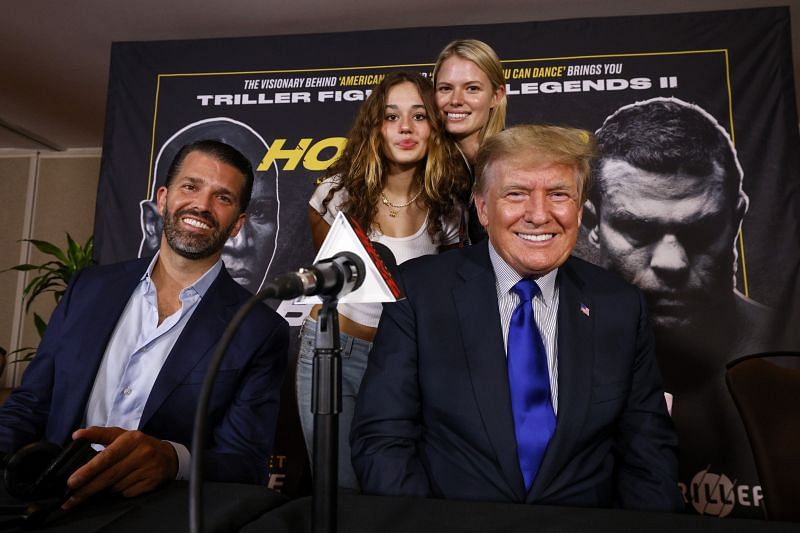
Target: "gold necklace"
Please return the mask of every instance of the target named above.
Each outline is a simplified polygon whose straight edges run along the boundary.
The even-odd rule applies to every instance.
[[[396,205],[390,202],[385,195],[383,191],[380,194],[382,203],[389,209],[389,215],[394,218],[398,216],[400,209],[407,207],[416,201],[419,197],[423,189],[420,189],[413,198],[408,201],[407,203]]]

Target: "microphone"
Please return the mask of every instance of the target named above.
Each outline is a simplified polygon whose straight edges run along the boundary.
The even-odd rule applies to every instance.
[[[201,504],[203,500],[202,476],[204,449],[203,443],[206,437],[208,407],[214,380],[225,352],[241,323],[249,312],[265,298],[292,299],[302,295],[324,295],[336,297],[347,294],[359,288],[366,278],[366,269],[363,260],[355,253],[342,251],[329,258],[321,260],[311,266],[276,278],[248,300],[237,312],[225,330],[217,345],[209,363],[197,403],[191,448],[190,496],[189,500],[190,520],[190,532],[203,532],[203,512]]]
[[[277,277],[269,284],[275,292],[273,297],[283,300],[293,299],[302,296],[320,295],[341,297],[354,291],[362,285],[366,276],[364,261],[354,253],[346,251],[342,251],[329,258],[321,260],[309,267]]]

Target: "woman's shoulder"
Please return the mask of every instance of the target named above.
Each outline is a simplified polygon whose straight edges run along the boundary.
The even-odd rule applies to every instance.
[[[342,183],[339,175],[335,175],[333,176],[324,176],[317,179],[315,183],[316,187],[311,197],[310,203],[316,207],[319,207],[315,204],[321,205],[323,200],[328,196],[330,192]],[[334,191],[333,198],[341,200],[346,196],[346,189],[342,188]]]
[[[321,190],[328,191],[335,186],[339,185],[341,182],[341,175],[337,174],[331,176],[327,175],[323,175],[315,180],[316,189]]]
[[[317,181],[317,185],[309,201],[309,205],[318,212],[322,214],[323,217],[330,225],[338,212],[340,207],[347,199],[347,191],[343,188],[337,190],[333,189],[340,183],[340,179],[338,175],[319,178]],[[326,198],[328,200],[325,204]]]

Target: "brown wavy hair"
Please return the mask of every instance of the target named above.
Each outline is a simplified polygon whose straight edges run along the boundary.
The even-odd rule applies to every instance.
[[[398,71],[386,75],[361,106],[348,136],[348,140],[341,155],[318,182],[328,178],[335,178],[335,183],[322,203],[320,214],[324,215],[328,204],[338,190],[345,189],[348,197],[340,209],[351,216],[366,230],[373,228],[388,167],[387,157],[383,150],[381,129],[383,125],[387,97],[391,87],[410,81],[417,89],[423,102],[431,131],[427,144],[427,154],[418,164],[414,175],[417,186],[423,189],[418,200],[423,202],[428,211],[428,232],[434,243],[442,231],[441,219],[454,218],[457,213],[457,198],[462,198],[469,189],[469,184],[458,160],[452,142],[446,136],[443,121],[436,105],[433,86],[429,80],[416,72]]]

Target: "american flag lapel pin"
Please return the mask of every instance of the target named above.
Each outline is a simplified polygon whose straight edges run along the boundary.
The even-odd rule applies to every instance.
[[[590,316],[590,310],[588,306],[582,303],[581,302],[580,309],[581,313],[588,317]]]

